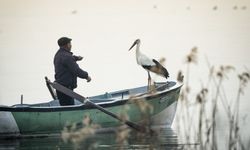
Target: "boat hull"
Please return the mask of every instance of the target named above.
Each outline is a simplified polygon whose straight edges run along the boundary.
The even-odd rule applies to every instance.
[[[11,112],[4,111],[0,111],[0,134],[7,134],[16,135],[20,135],[20,132],[15,120]]]
[[[18,108],[4,107],[0,108],[0,134],[3,135],[9,134],[12,135],[14,134],[18,136],[23,135],[45,135],[43,134],[50,135],[61,133],[64,127],[74,124],[81,124],[84,117],[87,116],[91,119],[92,123],[100,125],[103,129],[108,128],[112,128],[120,126],[124,124],[108,115],[93,107],[86,104],[82,104],[75,106],[67,106],[61,107],[57,106],[53,107],[16,107]],[[144,123],[144,119],[149,119],[150,125],[162,125],[171,126],[173,120],[175,115],[176,108],[181,86],[177,86],[177,87],[170,90],[163,91],[159,93],[155,94],[150,94],[138,97],[129,98],[129,99],[120,100],[104,103],[99,103],[100,106],[115,114],[119,115],[126,114],[130,121],[138,123]],[[150,105],[152,109],[150,109],[147,111],[142,111],[137,102],[139,101],[143,101]]]

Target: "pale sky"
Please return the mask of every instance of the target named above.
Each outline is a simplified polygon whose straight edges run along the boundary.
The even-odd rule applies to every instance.
[[[147,75],[146,71],[136,64],[135,55],[135,51],[128,52],[128,49],[136,38],[140,38],[142,42],[141,47],[141,51],[145,54],[153,58],[158,59],[162,57],[166,58],[166,67],[170,73],[170,80],[175,80],[177,72],[181,69],[184,69],[184,58],[189,52],[192,47],[197,46],[200,54],[200,63],[197,67],[206,69],[205,54],[214,65],[227,64],[235,66],[239,69],[238,72],[250,67],[250,62],[249,58],[250,54],[250,0],[178,0],[174,1],[170,0],[108,0],[104,1],[100,0],[79,0],[75,1],[63,0],[0,0],[0,81],[1,85],[0,92],[0,105],[12,105],[20,102],[20,95],[24,93],[24,99],[25,103],[45,102],[51,99],[44,80],[45,74],[54,81],[54,74],[53,57],[58,48],[56,41],[60,36],[67,36],[72,38],[72,51],[77,55],[85,57],[79,64],[81,68],[89,72],[93,80],[89,84],[84,80],[79,79],[77,92],[85,96],[89,96],[126,88],[136,87],[147,84]],[[195,76],[202,77],[203,70]],[[154,75],[155,80],[162,80]]]

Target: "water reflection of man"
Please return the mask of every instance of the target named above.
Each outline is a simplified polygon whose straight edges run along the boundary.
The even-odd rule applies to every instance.
[[[91,78],[86,71],[82,70],[76,62],[82,60],[83,57],[79,56],[74,56],[72,52],[71,51],[71,46],[72,48],[71,41],[72,39],[66,37],[62,37],[57,41],[60,48],[56,53],[54,57],[55,78],[55,81],[60,84],[72,90],[76,88],[77,86],[77,77],[84,79],[86,79],[88,83],[89,82],[91,81]],[[74,105],[74,99],[57,90],[56,89],[57,96],[59,100],[59,102],[61,106],[70,105]]]

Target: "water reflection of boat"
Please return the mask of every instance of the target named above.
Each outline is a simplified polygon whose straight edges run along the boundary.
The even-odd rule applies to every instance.
[[[94,123],[99,124],[104,129],[120,126],[122,123],[93,107],[75,100],[76,105],[72,106],[59,106],[58,100],[54,100],[47,103],[29,104],[18,104],[11,106],[0,106],[0,135],[3,137],[10,136],[45,135],[47,136],[60,133],[65,125],[72,123],[81,123],[84,116],[88,115]],[[137,101],[145,101],[152,106],[153,110],[148,113],[149,117],[150,123],[154,125],[162,125],[171,126],[175,113],[178,99],[181,87],[181,85],[173,81],[169,81],[162,83],[155,83],[156,92],[149,94],[147,92],[147,86],[117,91],[95,96],[89,97],[89,100],[115,114],[120,114],[124,112],[124,108],[128,106],[126,110],[129,120],[140,124],[145,119],[141,117],[146,115],[138,108]],[[130,99],[133,94],[133,100]]]
[[[153,136],[145,136],[141,139],[138,135],[138,132],[131,130],[130,135],[126,140],[126,143],[117,143],[117,137],[116,132],[112,132],[98,133],[88,137],[87,139],[78,143],[77,147],[71,142],[64,142],[62,138],[57,136],[53,137],[41,138],[24,138],[13,140],[0,140],[0,149],[32,149],[30,150],[37,149],[141,149],[169,149],[173,150],[182,149],[183,145],[179,139],[175,131],[170,128],[164,127],[156,127],[157,135]]]

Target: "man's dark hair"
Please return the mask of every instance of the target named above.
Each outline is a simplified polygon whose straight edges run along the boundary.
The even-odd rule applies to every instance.
[[[60,47],[65,45],[69,43],[69,41],[70,43],[72,39],[71,39],[67,37],[61,37],[60,40],[59,38],[57,42]]]

